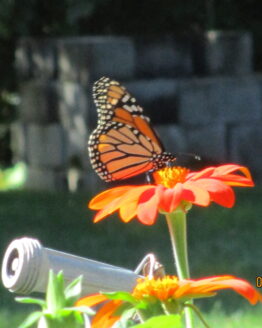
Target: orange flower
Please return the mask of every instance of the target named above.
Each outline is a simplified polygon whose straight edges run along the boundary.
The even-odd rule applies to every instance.
[[[233,207],[235,200],[234,190],[230,186],[249,187],[254,186],[249,170],[245,167],[232,164],[228,164],[215,167],[209,167],[200,171],[192,172],[185,168],[179,167],[165,168],[153,173],[156,184],[150,184],[138,186],[123,186],[117,187],[104,191],[93,198],[89,204],[90,209],[96,210],[100,210],[94,218],[94,222],[98,222],[107,216],[118,210],[121,218],[124,222],[128,222],[136,216],[141,223],[148,225],[153,224],[159,211],[162,211],[170,213],[179,208],[184,211],[188,210],[192,204],[203,206],[208,206],[212,201],[222,206],[229,207]]]
[[[120,319],[120,316],[114,316],[114,313],[117,309],[122,303],[122,301],[115,300],[111,301],[108,301],[108,299],[105,295],[99,294],[96,294],[81,298],[76,304],[76,306],[86,306],[91,307],[97,305],[98,305],[107,301],[98,311],[92,320],[92,328],[107,328],[112,327],[114,323]]]
[[[253,305],[258,302],[262,302],[262,295],[246,281],[229,275],[224,275],[192,280],[180,280],[175,276],[166,276],[162,278],[149,279],[148,277],[143,278],[139,278],[137,283],[131,295],[137,304],[141,301],[149,304],[156,304],[156,302],[164,303],[170,309],[180,312],[183,311],[184,303],[189,300],[195,298],[207,297],[216,295],[215,292],[221,289],[232,289],[244,297]],[[107,295],[95,294],[81,299],[77,302],[76,306],[93,306],[106,302],[98,311],[94,317],[92,323],[92,328],[108,328],[112,327],[114,323],[120,319],[120,316],[114,315],[116,311],[124,302],[120,300],[112,300],[108,301]],[[172,304],[176,306],[171,307]]]
[[[162,278],[155,279],[143,278],[138,279],[138,283],[135,288],[132,295],[137,299],[142,299],[147,298],[150,296],[161,301],[180,300],[185,301],[189,299],[196,298],[206,297],[215,295],[215,291],[222,289],[232,289],[247,299],[253,305],[262,300],[262,295],[253,288],[247,281],[228,275],[216,276],[192,280],[192,279],[179,280],[176,276],[166,276]]]

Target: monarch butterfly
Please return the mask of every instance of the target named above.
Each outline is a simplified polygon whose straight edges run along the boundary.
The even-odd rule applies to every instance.
[[[106,77],[103,77],[94,83],[93,92],[94,101],[97,107],[98,115],[98,125],[89,138],[88,147],[91,164],[93,168],[101,178],[107,182],[126,179],[149,171],[153,171],[164,167],[167,163],[175,161],[176,157],[171,154],[164,151],[163,145],[150,124],[149,118],[143,115],[143,109],[136,103],[136,99],[129,94],[124,87],[117,82]]]

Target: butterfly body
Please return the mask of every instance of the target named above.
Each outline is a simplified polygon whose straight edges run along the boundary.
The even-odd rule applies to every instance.
[[[98,113],[98,126],[92,133],[89,139],[88,148],[92,167],[102,179],[108,182],[113,181],[127,179],[142,173],[159,169],[165,166],[168,162],[172,162],[177,159],[170,153],[165,152],[162,144],[150,124],[149,118],[143,115],[143,109],[136,103],[136,99],[129,94],[124,87],[117,82],[104,77],[94,83],[93,94]]]

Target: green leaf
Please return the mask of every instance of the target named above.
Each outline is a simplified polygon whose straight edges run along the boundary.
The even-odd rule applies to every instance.
[[[134,326],[131,328],[180,328],[182,327],[181,323],[181,319],[180,315],[163,315],[159,316],[153,317],[143,323]]]
[[[36,321],[40,319],[43,314],[42,312],[38,311],[31,313],[25,320],[18,328],[26,328],[32,326]]]
[[[73,312],[74,317],[76,322],[80,324],[83,324],[85,320],[84,318],[87,317],[85,318],[89,318],[88,316],[82,313],[78,312]]]
[[[137,300],[129,293],[124,291],[119,291],[117,292],[103,293],[103,295],[106,295],[108,299],[115,300],[121,300],[132,304],[135,305],[137,304]]]
[[[122,303],[122,304],[118,306],[116,310],[114,311],[113,315],[116,316],[122,316],[123,314],[131,309],[135,309],[133,310],[136,311],[136,306],[135,308],[132,304],[128,303]]]
[[[195,294],[190,296],[191,295],[184,297],[180,298],[180,302],[185,302],[189,301],[193,299],[204,298],[208,298],[213,297],[217,294],[215,292],[211,292],[213,293],[209,293],[208,295],[199,294]]]
[[[46,299],[47,309],[49,313],[51,313],[55,314],[58,310],[64,308],[62,307],[66,306],[66,302],[64,294],[64,280],[62,271],[55,275],[53,271],[51,269],[49,272],[49,277],[47,290]]]
[[[65,309],[68,309],[75,312],[76,311],[87,314],[87,315],[91,315],[90,316],[95,314],[95,311],[94,311],[90,308],[86,306],[78,306],[74,307],[69,307]]]
[[[55,317],[57,318],[61,318],[59,319],[65,318],[73,314],[72,313],[73,311],[69,308],[61,308],[63,309],[60,309],[56,312]]]
[[[16,297],[15,300],[20,303],[27,304],[35,304],[39,305],[43,308],[45,307],[46,303],[44,300],[35,298],[25,297]]]
[[[136,311],[134,308],[126,310],[122,315],[121,318],[114,326],[114,328],[126,328],[131,327],[131,324],[133,324],[133,321],[131,321],[131,318],[135,315]]]
[[[81,290],[81,277],[75,279],[64,291],[64,280],[62,272],[59,272],[56,276],[51,269],[49,275],[49,279],[47,289],[46,301],[40,299],[25,297],[18,297],[16,300],[21,303],[30,303],[41,305],[44,311],[35,312],[31,314],[19,328],[26,328],[32,325],[39,319],[38,327],[55,328],[64,328],[69,327],[80,328],[85,324],[86,327],[90,327],[89,316],[94,314],[93,310],[86,306],[74,307],[74,300],[80,296]],[[65,305],[69,302],[69,306]]]
[[[80,298],[82,287],[82,276],[80,276],[77,278],[69,284],[66,288],[64,292],[66,300],[67,306],[71,306],[72,305]]]
[[[156,304],[148,302],[145,300],[140,300],[136,305],[136,309],[143,310],[147,310],[148,308],[152,309],[152,307],[156,307]],[[159,307],[159,301],[157,304],[157,307]]]

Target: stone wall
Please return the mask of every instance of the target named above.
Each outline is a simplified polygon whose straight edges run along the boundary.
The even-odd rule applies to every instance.
[[[134,95],[150,117],[168,151],[175,152],[191,152],[201,155],[205,160],[216,163],[233,162],[249,166],[258,182],[262,182],[262,169],[260,164],[262,152],[262,99],[261,76],[252,73],[252,39],[249,33],[222,33],[211,32],[199,38],[166,37],[162,39],[115,37],[81,37],[64,39],[46,40],[23,39],[17,44],[16,58],[17,72],[20,88],[21,102],[19,110],[19,120],[12,125],[12,143],[15,159],[25,161],[28,166],[27,188],[36,189],[67,189],[69,180],[70,188],[90,188],[97,190],[101,185],[98,178],[91,169],[86,148],[86,144],[89,134],[96,125],[97,117],[91,94],[93,82],[103,76],[109,76],[122,82]]]

